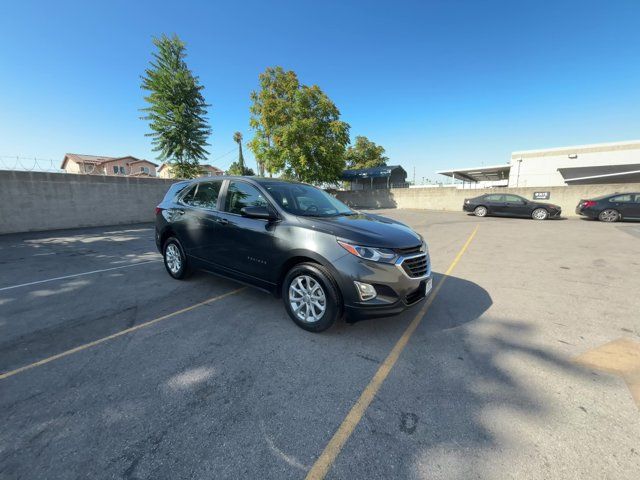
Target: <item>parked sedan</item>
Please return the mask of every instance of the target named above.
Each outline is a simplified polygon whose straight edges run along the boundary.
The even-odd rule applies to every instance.
[[[620,220],[631,219],[640,220],[640,193],[613,193],[592,199],[580,200],[576,208],[576,214],[606,222],[615,222]]]
[[[561,207],[556,205],[529,200],[517,195],[511,194],[488,194],[464,200],[463,211],[474,213],[477,217],[484,217],[488,215],[524,217],[532,218],[536,220],[545,220],[549,218],[556,218],[560,216],[561,212]]]

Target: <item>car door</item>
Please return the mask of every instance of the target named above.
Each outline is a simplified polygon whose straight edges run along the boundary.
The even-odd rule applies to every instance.
[[[179,199],[177,211],[179,217],[174,220],[173,224],[181,241],[186,253],[191,256],[206,261],[215,261],[215,253],[219,247],[220,239],[219,233],[220,227],[218,212],[218,202],[223,180],[214,180],[207,182],[198,182]]]
[[[525,199],[519,196],[515,195],[504,195],[504,213],[509,215],[518,216],[530,216],[529,208]]]
[[[498,194],[490,194],[485,197],[485,202],[490,214],[504,215],[505,205],[504,199],[504,195]]]
[[[224,205],[221,213],[221,235],[222,240],[219,251],[219,264],[228,269],[241,274],[264,281],[272,281],[280,266],[276,264],[276,259],[281,257],[277,253],[276,233],[278,228],[278,222],[269,220],[244,217],[241,212],[242,208],[250,206],[269,206],[269,202],[259,189],[254,185],[242,180],[228,180],[224,196]]]
[[[627,218],[640,219],[640,193],[631,194],[631,201],[627,207],[627,214],[625,215]]]
[[[621,194],[610,198],[608,208],[612,208],[616,210],[621,214],[622,218],[635,217],[634,213],[635,209],[635,194]]]

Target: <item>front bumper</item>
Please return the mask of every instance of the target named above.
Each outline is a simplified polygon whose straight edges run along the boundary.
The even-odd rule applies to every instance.
[[[335,261],[333,265],[338,273],[338,281],[343,297],[345,313],[349,321],[354,321],[370,318],[386,317],[396,315],[424,300],[432,290],[432,277],[430,257],[426,253],[427,269],[425,274],[419,277],[410,277],[400,265],[367,261],[348,254]],[[361,301],[353,281],[367,283],[373,285],[377,294],[376,298],[366,301]]]
[[[561,216],[562,210],[560,209],[556,209],[558,210],[551,210],[549,213],[549,218],[558,218]]]

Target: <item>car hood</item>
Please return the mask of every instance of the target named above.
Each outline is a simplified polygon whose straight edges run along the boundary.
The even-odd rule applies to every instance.
[[[297,217],[305,227],[330,234],[347,241],[366,246],[390,248],[405,248],[419,245],[422,241],[420,236],[409,227],[397,221],[378,215],[358,213],[350,216],[322,217]]]

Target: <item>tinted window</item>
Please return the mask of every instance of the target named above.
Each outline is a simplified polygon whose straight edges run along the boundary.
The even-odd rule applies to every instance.
[[[635,194],[635,203],[640,203],[640,194]]]
[[[485,198],[486,201],[493,202],[500,202],[504,201],[503,199],[503,195],[487,195]]]
[[[165,196],[163,201],[173,201],[177,195],[179,193],[185,189],[188,185],[189,184],[184,182],[180,183],[172,184]]]
[[[523,203],[523,199],[521,197],[514,195],[505,195],[504,197],[506,202],[517,203]]]
[[[182,201],[188,205],[203,208],[212,209],[216,209],[218,197],[221,186],[221,182],[204,182],[202,183],[198,183],[183,197]]]
[[[622,203],[631,202],[632,200],[632,196],[631,194],[628,194],[624,195],[619,195],[610,199],[610,202],[618,202]]]
[[[295,183],[275,183],[264,185],[269,193],[280,206],[286,211],[295,215],[310,216],[333,216],[352,213],[351,209],[335,198],[323,190],[308,185]]]
[[[230,213],[241,214],[241,209],[250,206],[266,206],[268,205],[265,199],[259,191],[253,186],[243,182],[230,181],[227,192],[225,206],[225,210]]]

